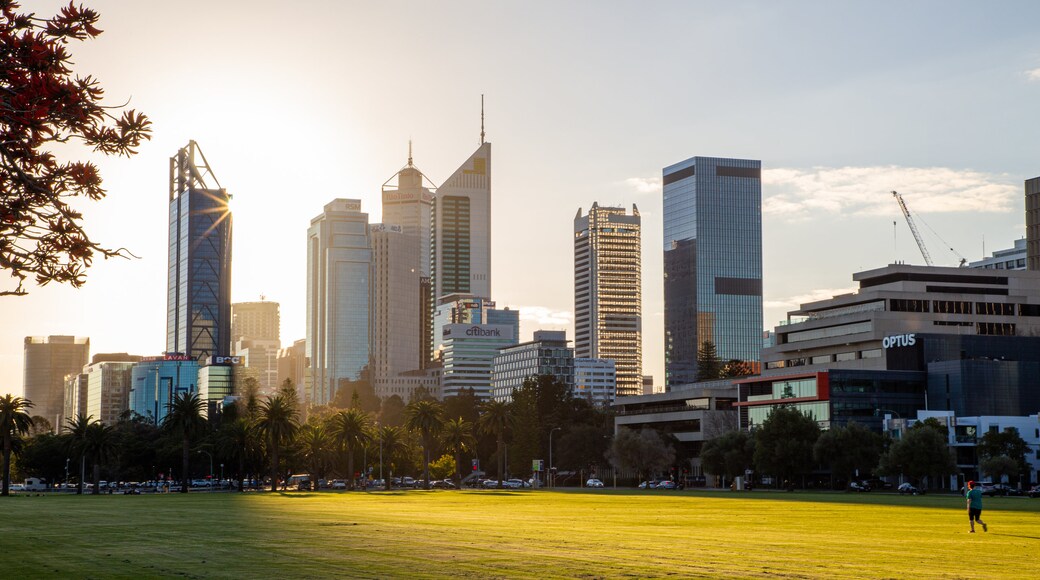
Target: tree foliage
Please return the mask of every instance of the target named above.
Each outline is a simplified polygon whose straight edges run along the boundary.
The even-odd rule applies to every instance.
[[[906,430],[902,438],[891,445],[886,453],[881,456],[878,469],[882,475],[905,475],[917,480],[929,476],[937,477],[956,472],[956,465],[952,453],[947,445],[947,440],[943,433],[945,429],[939,430],[931,426],[920,423]]]
[[[754,464],[758,472],[775,475],[778,481],[785,481],[811,472],[814,466],[813,449],[820,434],[820,428],[815,420],[791,406],[781,406],[772,410],[764,422],[754,432],[755,443]]]
[[[983,459],[980,463],[980,467],[981,471],[995,482],[1001,482],[1006,477],[1016,476],[1020,473],[1018,462],[1007,456],[991,456]]]
[[[745,471],[752,466],[754,457],[755,443],[754,438],[744,430],[732,430],[705,442],[701,452],[701,460],[706,472],[716,475],[722,475],[732,478],[744,475]]]
[[[8,394],[0,399],[0,439],[2,439],[2,456],[3,462],[2,485],[0,489],[0,495],[7,496],[9,492],[11,465],[11,456],[14,450],[16,440],[21,436],[28,433],[32,427],[33,422],[28,410],[34,406],[32,402],[26,399]]]
[[[814,458],[818,463],[828,466],[835,477],[848,480],[858,471],[865,474],[873,470],[878,465],[884,442],[882,436],[855,422],[852,422],[845,426],[835,426],[821,433],[813,449]]]
[[[650,476],[666,469],[673,464],[675,456],[674,447],[663,438],[657,431],[646,428],[637,431],[622,427],[613,439],[607,454],[607,459],[615,468],[625,470],[633,470],[640,476]]]
[[[6,0],[0,3],[0,193],[0,268],[6,269],[18,284],[13,290],[0,290],[0,295],[25,295],[25,281],[32,277],[39,286],[54,281],[80,287],[95,253],[110,257],[130,255],[123,249],[109,250],[90,239],[82,224],[82,214],[72,206],[78,198],[97,202],[106,195],[98,168],[90,161],[59,162],[53,151],[61,144],[77,142],[105,155],[132,156],[143,140],[150,139],[150,121],[141,113],[102,105],[104,91],[95,77],[73,75],[69,43],[98,37],[98,12],[71,3],[48,20],[19,12],[19,5]]]
[[[708,381],[722,378],[723,364],[717,353],[717,347],[713,341],[703,341],[700,346],[697,353],[697,381]]]
[[[435,443],[444,426],[443,406],[435,399],[418,398],[406,406],[405,411],[407,428],[420,436],[422,442],[423,452],[424,487],[429,490],[430,481],[429,466],[431,459],[432,447]]]
[[[1001,431],[990,431],[984,434],[978,442],[977,449],[980,459],[984,460],[1000,457],[1010,458],[1016,465],[1013,475],[1030,472],[1030,468],[1025,455],[1030,452],[1029,447],[1016,428],[1012,427]]]

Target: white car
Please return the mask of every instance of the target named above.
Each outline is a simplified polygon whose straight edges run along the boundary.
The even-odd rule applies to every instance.
[[[331,489],[336,490],[343,490],[347,489],[347,482],[343,479],[334,479],[331,484]]]
[[[603,488],[604,486],[603,482],[598,479],[593,478],[588,480],[584,486],[591,488]]]

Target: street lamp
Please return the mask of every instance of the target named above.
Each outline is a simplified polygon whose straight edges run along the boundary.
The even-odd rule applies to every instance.
[[[560,427],[556,427],[550,430],[549,447],[549,474],[550,488],[553,488],[555,485],[555,480],[553,472],[552,445],[552,441],[553,433],[558,430],[563,429]]]

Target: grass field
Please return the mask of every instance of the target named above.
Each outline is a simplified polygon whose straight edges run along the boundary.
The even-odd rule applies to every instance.
[[[919,578],[1040,578],[1040,499],[987,498],[983,518],[991,526],[988,533],[969,534],[963,500],[956,496],[905,497],[876,494],[812,494],[574,490],[570,491],[415,491],[384,493],[196,494],[192,495],[11,497],[0,500],[0,578],[139,578],[162,577],[212,578],[561,577],[603,578],[694,577]]]

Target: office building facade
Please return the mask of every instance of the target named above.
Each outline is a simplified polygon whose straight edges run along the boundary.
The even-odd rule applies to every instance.
[[[25,398],[33,403],[32,414],[45,417],[56,430],[64,423],[66,380],[67,375],[78,375],[89,362],[90,338],[82,338],[52,335],[47,337],[25,337],[24,342],[23,392]]]
[[[86,411],[87,415],[108,425],[117,423],[121,415],[129,409],[129,397],[132,381],[132,367],[143,357],[135,356],[125,356],[132,360],[93,362],[84,369],[87,379],[87,392]]]
[[[574,360],[573,349],[568,344],[565,331],[554,331],[541,330],[533,332],[533,340],[502,348],[494,358],[492,377],[492,395],[495,400],[505,402],[511,401],[513,392],[523,386],[525,380],[542,375],[551,375],[573,390],[574,384]]]
[[[1040,270],[1040,176],[1025,181],[1025,209],[1027,252],[1027,270]]]
[[[577,357],[573,359],[574,369],[574,393],[576,397],[583,398],[597,405],[606,406],[612,404],[616,397],[616,369],[614,361],[610,359],[583,358]]]
[[[595,202],[586,216],[579,210],[574,220],[575,329],[575,358],[605,358],[613,360],[616,366],[616,396],[642,394],[641,244],[641,220],[638,209],[633,205],[631,216],[623,208],[601,207]]]
[[[372,258],[372,341],[371,345],[372,357],[371,375],[376,380],[395,376],[400,373],[420,369],[425,359],[421,310],[420,289],[421,271],[419,267],[421,246],[417,236],[406,233],[404,227],[397,225],[373,224],[371,228]]]
[[[453,294],[465,294],[489,299],[491,291],[491,144],[483,141],[476,151],[438,188],[433,210],[432,255],[432,286],[435,303],[439,303],[442,297]]]
[[[243,338],[255,340],[272,341],[280,341],[280,320],[279,303],[266,301],[258,302],[242,302],[232,304],[232,340],[236,342]]]
[[[178,396],[197,392],[199,363],[188,355],[179,353],[169,353],[162,356],[146,357],[134,365],[131,371],[131,386],[129,398],[130,410],[156,424],[161,424],[167,414],[169,404]]]
[[[361,201],[356,199],[336,199],[325,206],[323,213],[312,220],[308,232],[306,341],[311,370],[311,392],[308,399],[312,404],[326,404],[334,398],[341,380],[357,381],[368,368],[370,353],[370,284],[372,255],[367,214],[361,212]]]
[[[755,371],[760,363],[762,322],[762,286],[761,162],[755,160],[694,157],[663,169],[665,339],[666,389],[698,381],[697,354],[707,341],[714,343],[719,359],[747,361]]]
[[[990,257],[984,258],[978,261],[968,263],[966,267],[973,268],[1011,270],[1023,270],[1027,269],[1027,241],[1024,237],[1014,241],[1014,246],[1011,248],[1000,250],[993,252]]]
[[[309,405],[310,381],[310,366],[308,360],[306,339],[301,339],[294,342],[292,346],[280,350],[278,357],[278,385],[283,384],[286,380],[290,380],[296,389],[298,402],[305,408]]]
[[[472,389],[477,397],[482,400],[492,399],[492,375],[495,357],[501,348],[514,345],[518,342],[519,326],[519,311],[498,311],[501,315],[494,318],[496,322],[484,324],[447,324],[442,330],[443,349],[441,354],[443,363],[441,379],[441,393],[443,397],[457,396],[465,389]]]
[[[231,298],[232,218],[229,203],[231,198],[226,189],[221,188],[196,143],[192,141],[170,159],[169,216],[168,309],[166,351],[184,353],[197,360],[207,356],[228,354],[232,345],[231,326]]]

